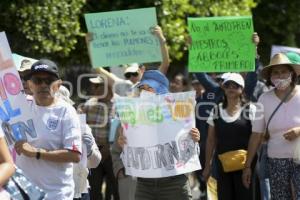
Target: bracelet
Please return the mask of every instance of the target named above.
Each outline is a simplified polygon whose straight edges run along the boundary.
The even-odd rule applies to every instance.
[[[39,148],[36,154],[36,159],[39,160],[41,156],[41,153]]]

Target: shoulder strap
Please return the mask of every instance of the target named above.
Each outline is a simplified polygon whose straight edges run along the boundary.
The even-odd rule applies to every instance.
[[[270,116],[267,123],[266,128],[266,132],[268,132],[268,127],[270,123],[271,120],[280,107],[286,100],[288,97],[292,92],[294,88],[292,88],[284,97],[278,105],[274,110]]]

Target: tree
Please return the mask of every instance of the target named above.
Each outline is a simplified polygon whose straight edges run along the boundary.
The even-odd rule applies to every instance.
[[[159,18],[163,29],[167,36],[170,47],[170,52],[171,58],[175,59],[179,61],[183,58],[187,49],[185,42],[188,34],[187,25],[187,17],[200,17],[223,16],[234,16],[251,15],[251,9],[255,7],[256,3],[252,0],[224,0],[220,1],[210,0],[161,0],[156,3],[159,7]]]
[[[258,32],[261,38],[261,43],[259,49],[262,59],[265,64],[269,61],[270,55],[270,47],[275,44],[277,45],[290,46],[295,47],[300,46],[300,14],[299,9],[300,5],[300,1],[296,0],[283,1],[277,0],[260,0],[258,5],[253,11],[255,26],[256,31]]]
[[[7,0],[0,3],[1,11],[1,19],[6,19],[1,21],[0,27],[6,31],[10,40],[10,45],[14,51],[36,57],[44,56],[57,57],[62,58],[69,55],[72,50],[75,50],[75,46],[77,42],[77,37],[82,35],[80,27],[79,17],[82,11],[81,10],[85,3],[85,0],[41,0],[25,0],[7,1]]]
[[[137,0],[130,0],[126,1],[120,0],[56,0],[2,0],[0,3],[0,15],[1,19],[6,19],[0,21],[0,28],[4,30],[8,33],[9,41],[13,51],[29,56],[37,58],[46,56],[52,58],[61,63],[69,64],[84,64],[88,63],[87,51],[83,36],[86,31],[83,13],[131,9],[136,8],[157,6],[158,20],[167,38],[172,60],[185,62],[187,49],[185,43],[187,35],[187,22],[186,18],[190,16],[217,16],[240,15],[251,15],[251,9],[256,5],[253,0],[224,0],[220,1],[210,0],[147,0],[143,1]]]

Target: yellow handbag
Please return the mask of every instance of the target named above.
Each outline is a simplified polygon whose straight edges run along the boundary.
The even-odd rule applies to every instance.
[[[241,170],[245,168],[245,164],[247,157],[247,151],[242,149],[240,150],[229,151],[222,154],[219,154],[218,157],[222,164],[224,172],[231,172]]]

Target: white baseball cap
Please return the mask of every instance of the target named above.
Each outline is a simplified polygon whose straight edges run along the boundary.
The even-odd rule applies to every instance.
[[[104,81],[102,77],[98,76],[97,77],[91,78],[89,78],[89,81],[94,84],[99,84],[104,83]]]
[[[131,64],[125,69],[124,74],[129,73],[133,73],[138,72],[139,67],[138,63],[133,63]]]
[[[226,77],[224,81],[223,82],[223,86],[226,82],[231,81],[232,81],[239,85],[243,88],[244,88],[245,84],[243,77],[239,74],[237,73],[229,73]]]

